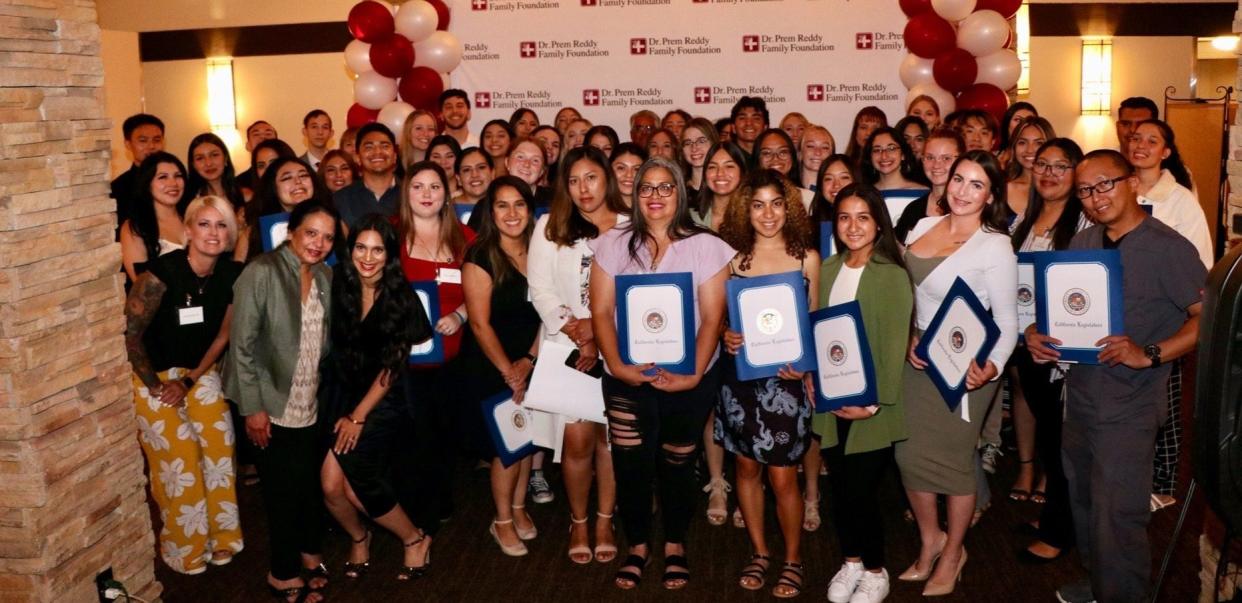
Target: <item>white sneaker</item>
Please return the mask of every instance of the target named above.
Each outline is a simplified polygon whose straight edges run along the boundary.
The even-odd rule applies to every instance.
[[[884,600],[890,591],[889,577],[885,569],[878,573],[865,571],[854,593],[847,603],[879,603]]]
[[[845,562],[830,582],[827,597],[832,603],[849,603],[863,575],[868,573],[861,562]]]

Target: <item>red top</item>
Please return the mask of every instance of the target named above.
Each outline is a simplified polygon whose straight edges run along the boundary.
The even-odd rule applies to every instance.
[[[424,281],[437,281],[437,275],[440,268],[461,270],[464,251],[451,262],[436,262],[413,258],[409,256],[407,243],[403,238],[401,248],[401,265],[407,282]],[[458,283],[438,282],[439,319],[446,316],[464,304],[464,290],[460,280]],[[464,326],[451,336],[442,336],[445,361],[453,359],[459,352],[464,331],[470,327]],[[469,226],[461,225],[467,244],[472,243],[477,236]]]

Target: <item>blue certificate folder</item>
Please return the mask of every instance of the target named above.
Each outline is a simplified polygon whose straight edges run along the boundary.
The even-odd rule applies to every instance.
[[[284,212],[259,217],[259,225],[261,237],[262,251],[269,252],[278,247],[286,240],[287,236],[290,213]],[[334,266],[337,260],[333,252],[325,260],[325,265]]]
[[[533,440],[533,418],[528,410],[513,403],[513,392],[506,391],[482,400],[480,404],[496,453],[506,468],[535,452],[537,448]]]
[[[1018,281],[1016,295],[1018,322],[1018,333],[1019,343],[1025,343],[1024,333],[1027,326],[1036,322],[1036,301],[1034,275],[1034,264],[1035,258],[1040,252],[1019,252],[1017,256]]]
[[[412,346],[408,359],[409,363],[422,364],[440,363],[444,361],[443,335],[433,329],[433,334],[432,338]],[[433,281],[416,281],[411,283],[412,288],[427,313],[430,324],[434,326],[440,318],[440,314],[437,283]]]
[[[803,372],[814,369],[815,365],[811,344],[807,297],[802,273],[798,270],[784,273],[731,279],[726,282],[728,311],[731,328],[744,336],[744,344],[735,358],[739,380],[751,380],[775,376],[781,367],[790,364],[795,371]]]
[[[832,221],[824,221],[819,224],[819,252],[822,259],[826,259],[836,253],[834,234],[835,223]]]
[[[1076,250],[1038,253],[1035,259],[1036,321],[1038,332],[1063,341],[1058,348],[1062,361],[1085,364],[1097,364],[1100,348],[1094,344],[1106,336],[1124,334],[1123,275],[1119,250]]]
[[[849,406],[866,406],[878,402],[874,365],[859,306],[856,301],[820,309],[810,314],[811,331],[814,337],[815,358],[817,366],[815,376],[816,412],[827,412]]]
[[[950,410],[955,410],[966,391],[966,374],[972,359],[980,366],[984,366],[1001,333],[988,311],[978,299],[965,281],[959,277],[954,282],[915,349],[915,354],[928,363],[926,372],[941,394]]]
[[[637,365],[654,362],[657,367],[677,374],[692,375],[695,371],[695,299],[692,276],[689,272],[659,274],[623,275],[615,277],[617,308],[616,318],[621,359],[625,364]]]

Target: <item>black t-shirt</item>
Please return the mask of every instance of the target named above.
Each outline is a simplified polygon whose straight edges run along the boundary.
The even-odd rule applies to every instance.
[[[903,211],[894,226],[895,235],[899,243],[904,244],[906,236],[920,220],[928,216],[926,215],[930,192],[911,202]]]
[[[187,251],[177,250],[166,254],[147,264],[148,271],[166,286],[159,309],[144,335],[144,343],[154,370],[161,371],[174,367],[189,368],[197,367],[219,332],[225,315],[233,299],[233,285],[243,269],[241,264],[223,257],[218,259],[212,273],[204,278],[197,276],[189,265]],[[183,308],[202,308],[201,322],[192,317],[182,325],[181,316]],[[192,309],[188,314],[197,314]]]

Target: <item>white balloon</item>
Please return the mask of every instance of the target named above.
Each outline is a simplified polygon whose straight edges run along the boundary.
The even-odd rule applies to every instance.
[[[357,103],[369,109],[378,110],[396,98],[398,90],[397,80],[385,77],[373,71],[369,71],[360,74],[354,84],[354,97]]]
[[[912,53],[908,53],[899,66],[899,75],[903,84],[908,89],[912,88],[917,85],[934,81],[933,68],[933,59],[926,59]]]
[[[445,72],[441,72],[440,74],[442,81],[444,90],[452,89],[451,82],[451,78],[449,73]]]
[[[1003,90],[1009,90],[1018,83],[1021,73],[1021,63],[1015,52],[1007,49],[1002,49],[977,59],[978,72],[975,83],[985,83],[992,84]]]
[[[359,75],[373,70],[370,60],[369,53],[371,45],[360,40],[352,40],[346,47],[344,51],[344,56],[345,64],[352,73]]]
[[[966,50],[976,57],[988,55],[1002,48],[1008,39],[1011,31],[1008,22],[998,12],[990,10],[982,10],[969,15],[959,24],[957,34],[957,46]]]
[[[460,63],[463,52],[463,48],[459,40],[451,32],[437,30],[425,39],[415,44],[416,66],[426,66],[440,72],[448,72],[455,68]]]
[[[403,130],[403,126],[406,119],[415,109],[411,104],[401,101],[394,101],[386,104],[381,108],[377,117],[377,121],[384,124],[393,132],[399,135]]]
[[[966,18],[975,10],[976,4],[976,0],[931,0],[931,4],[932,8],[935,13],[951,23],[960,21]]]
[[[412,42],[417,43],[427,38],[436,30],[438,23],[438,14],[434,6],[424,0],[409,0],[398,6],[395,18],[395,24],[396,32],[404,36]]]
[[[909,89],[906,99],[906,106],[909,107],[910,102],[915,98],[922,95],[928,96],[935,100],[939,108],[939,112],[941,116],[947,115],[955,110],[955,96],[933,82],[929,82],[916,85]]]

